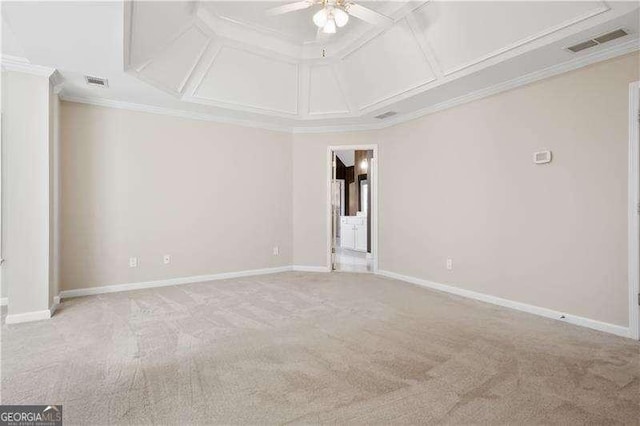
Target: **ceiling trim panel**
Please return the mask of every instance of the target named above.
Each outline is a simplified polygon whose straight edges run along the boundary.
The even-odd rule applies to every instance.
[[[189,27],[185,29],[176,37],[161,51],[137,70],[137,77],[153,85],[178,96],[182,95],[186,84],[189,80],[192,74],[200,62],[203,56],[211,43],[211,39],[208,33],[195,23]],[[169,87],[163,82],[149,74],[147,70],[162,58],[164,54],[168,53],[171,48],[177,46],[182,37],[187,36],[189,32],[194,30],[198,31],[204,40],[203,44],[194,58],[191,64],[185,71],[181,78],[177,82],[176,87]]]
[[[348,93],[353,97],[360,100],[357,104],[357,109],[360,113],[364,113],[383,104],[405,98],[415,93],[428,84],[436,81],[436,77],[427,58],[424,53],[416,36],[404,18],[355,51],[346,56],[340,61],[339,66],[343,79],[353,89]],[[386,65],[390,71],[401,62],[402,65],[394,69],[394,74],[388,76],[380,74],[379,82],[397,83],[396,87],[388,86],[392,93],[383,94],[371,99],[362,100],[362,94],[354,93],[355,90],[365,91],[362,87],[354,89],[363,77],[373,78],[373,72],[381,72]],[[363,68],[365,58],[369,60],[368,70]],[[370,86],[377,88],[380,84]],[[401,79],[409,79],[403,83]],[[398,74],[402,70],[404,75]],[[396,58],[392,55],[401,55]],[[377,42],[381,45],[373,45]],[[418,65],[423,69],[417,69]],[[355,55],[365,55],[361,57]]]
[[[273,115],[290,118],[299,114],[300,69],[300,65],[294,61],[282,59],[256,52],[252,49],[245,49],[237,46],[233,46],[223,43],[221,47],[211,59],[209,64],[199,80],[194,86],[194,90],[187,96],[183,97],[183,99],[205,104],[230,108],[243,111],[263,113],[267,112]],[[230,99],[208,98],[198,94],[203,88],[203,84],[215,68],[225,51],[235,51],[261,58],[268,61],[290,65],[295,69],[295,75],[291,77],[295,82],[295,101],[290,109],[265,106],[248,102],[234,101]]]
[[[404,113],[378,123],[373,123],[349,125],[293,127],[293,133],[325,133],[374,130],[391,127],[435,113],[462,105],[488,97],[568,72],[576,70],[589,65],[639,51],[640,47],[636,39],[597,52],[589,55],[580,57],[519,77],[478,90],[456,98],[451,99],[414,111]]]
[[[313,116],[315,117],[322,116],[327,117],[339,115],[342,116],[351,112],[349,106],[346,101],[344,93],[338,81],[332,65],[321,65],[310,69],[309,75],[309,86],[307,92],[307,96],[309,108],[309,116]],[[330,96],[333,94],[337,97],[333,105],[341,105],[345,108],[337,108],[313,111],[314,102],[312,102],[312,97],[315,84],[321,83],[312,79],[314,69],[317,71],[325,71],[325,75],[328,72],[328,76],[324,76],[324,78],[325,88],[324,92]],[[332,89],[333,93],[329,93]]]
[[[442,78],[444,74],[440,65],[430,45],[426,42],[425,38],[420,36],[416,20],[413,14],[405,18],[406,22],[423,53],[425,57],[436,77],[436,79]]]
[[[176,31],[173,36],[164,34],[160,41],[161,42],[145,52],[137,52],[135,47],[138,42],[137,40],[140,36],[136,29],[139,25],[138,18],[141,14],[140,7],[147,7],[152,3],[146,2],[129,1],[124,3],[125,46],[124,51],[124,63],[126,67],[138,67],[143,66],[161,52],[165,51],[168,45],[170,45],[187,30],[191,27],[196,19],[194,4],[193,2],[183,2],[177,4],[183,13],[181,17],[183,20],[181,24],[175,26]],[[142,58],[136,63],[132,62],[132,57],[136,52]],[[176,7],[167,2],[160,6],[163,7]],[[156,28],[162,28],[162,31],[167,31],[160,24]],[[162,16],[165,14],[158,14]]]
[[[353,100],[347,88],[347,84],[339,68],[339,63],[335,62],[330,65],[335,78],[339,88],[348,107],[350,114],[355,115],[358,109]]]

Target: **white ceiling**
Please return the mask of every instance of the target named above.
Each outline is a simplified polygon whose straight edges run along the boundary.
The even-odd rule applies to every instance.
[[[352,18],[336,35],[318,40],[311,17],[317,7],[280,16],[267,16],[264,10],[288,2],[2,2],[2,61],[8,60],[7,55],[24,57],[34,64],[57,68],[64,79],[63,98],[101,104],[175,113],[282,130],[311,131],[381,127],[459,102],[474,94],[486,93],[638,49],[638,2],[514,2],[362,1],[358,2],[389,17],[391,24],[376,26]],[[565,47],[620,27],[632,33],[628,36],[574,55]],[[83,80],[85,74],[109,78],[109,89],[88,87]],[[399,114],[383,122],[373,117],[392,109]]]
[[[336,155],[342,162],[346,167],[349,167],[354,166],[355,162],[355,150],[345,150],[343,151],[336,151]]]

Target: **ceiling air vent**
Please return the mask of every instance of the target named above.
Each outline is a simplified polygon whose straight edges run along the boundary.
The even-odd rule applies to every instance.
[[[608,42],[625,36],[629,33],[623,29],[619,29],[614,31],[613,31],[597,37],[593,39],[600,44]]]
[[[574,45],[566,48],[574,53],[614,40],[625,36],[629,34],[626,30],[622,29],[618,29],[599,36]]]
[[[102,87],[108,87],[108,80],[106,79],[90,76],[85,76],[86,83],[89,85],[97,86]]]
[[[395,115],[398,113],[394,111],[389,111],[385,113],[384,113],[374,117],[374,118],[382,120]]]

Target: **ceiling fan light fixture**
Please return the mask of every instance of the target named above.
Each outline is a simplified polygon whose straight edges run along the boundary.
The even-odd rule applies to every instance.
[[[317,12],[313,15],[313,21],[316,26],[320,28],[324,28],[327,23],[329,16],[328,10],[325,8],[323,8]]]
[[[348,22],[349,20],[349,15],[343,10],[339,8],[335,8],[333,12],[333,16],[335,21],[335,24],[340,28],[344,27]]]
[[[333,18],[329,18],[331,19],[328,19],[322,30],[323,33],[328,34],[335,34],[336,32],[336,23]]]

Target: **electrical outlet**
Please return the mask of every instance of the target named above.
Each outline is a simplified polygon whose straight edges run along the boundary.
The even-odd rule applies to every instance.
[[[273,254],[274,256],[278,256],[279,254],[279,248],[278,246],[274,246],[273,249]]]
[[[446,261],[446,269],[448,270],[452,270],[453,268],[453,260],[451,258],[447,258]]]
[[[164,255],[163,258],[163,264],[170,264],[171,262],[171,255]]]
[[[133,268],[138,266],[138,258],[136,257],[130,257],[129,260],[129,267]]]

